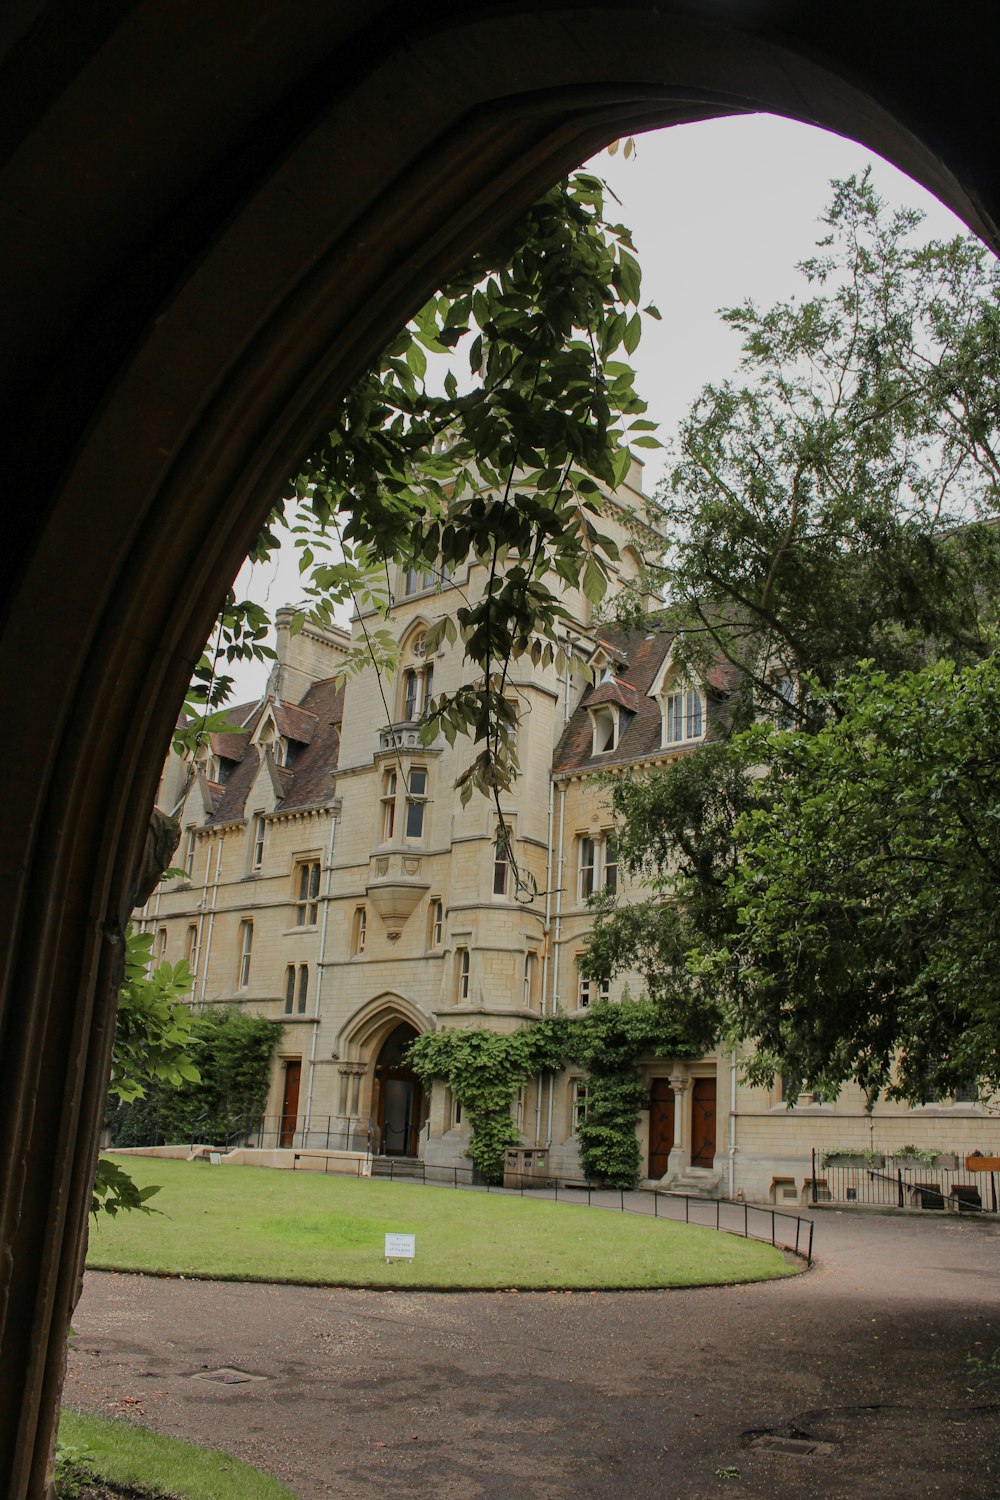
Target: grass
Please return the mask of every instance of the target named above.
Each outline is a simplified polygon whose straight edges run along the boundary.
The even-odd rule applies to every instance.
[[[796,1270],[776,1248],[707,1229],[585,1207],[416,1185],[245,1167],[212,1166],[168,1160],[131,1157],[127,1168],[140,1186],[158,1182],[163,1189],[152,1201],[160,1213],[102,1218],[91,1230],[88,1264],[94,1268],[234,1279],[315,1284],[436,1288],[636,1288],[735,1283],[790,1275]],[[385,1262],[384,1236],[388,1232],[416,1233],[416,1260]]]
[[[101,1419],[64,1410],[60,1419],[59,1440],[72,1448],[88,1450],[83,1455],[99,1476],[120,1485],[144,1487],[155,1494],[175,1497],[179,1500],[288,1500],[294,1493],[279,1482],[223,1452],[191,1445],[174,1438],[158,1435],[131,1422]]]

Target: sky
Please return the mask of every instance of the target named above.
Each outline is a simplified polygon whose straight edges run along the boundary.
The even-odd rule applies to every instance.
[[[639,392],[649,404],[649,416],[661,423],[658,435],[666,445],[704,383],[734,374],[739,362],[739,336],[720,321],[717,310],[751,299],[764,308],[797,292],[803,284],[794,267],[811,253],[821,230],[817,222],[829,199],[829,182],[872,167],[874,187],[890,204],[917,207],[926,214],[926,237],[948,237],[966,230],[961,221],[916,183],[857,143],[795,122],[758,114],[678,126],[637,137],[634,156],[600,154],[587,165],[606,180],[622,204],[614,216],[631,227],[643,273],[643,302],[653,301],[663,316],[660,323],[648,318],[634,359]],[[273,610],[298,598],[298,567],[291,548],[266,566],[243,570],[237,586]],[[260,667],[236,669],[237,697],[250,696],[262,686]],[[645,488],[651,493],[665,465],[665,455],[646,451]]]

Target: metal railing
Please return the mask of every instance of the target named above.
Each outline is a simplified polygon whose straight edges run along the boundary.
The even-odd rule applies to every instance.
[[[996,1214],[998,1210],[998,1185],[996,1172],[969,1171],[965,1157],[973,1153],[954,1152],[940,1153],[942,1157],[956,1161],[954,1167],[914,1162],[912,1158],[894,1160],[889,1152],[881,1158],[849,1164],[834,1162],[823,1163],[821,1153],[813,1149],[811,1177],[808,1182],[810,1204],[834,1203],[852,1206],[869,1206]]]
[[[607,1187],[585,1180],[570,1180],[505,1172],[503,1185],[484,1182],[473,1169],[424,1163],[416,1159],[376,1158],[370,1174],[377,1179],[512,1196],[529,1197],[535,1200],[578,1204],[715,1229],[765,1243],[800,1256],[810,1267],[813,1262],[813,1220],[776,1207],[728,1199],[709,1199],[654,1189],[633,1191]],[[300,1150],[293,1163],[294,1169],[330,1172],[329,1159]],[[369,1176],[368,1164],[358,1163],[353,1176]],[[306,1168],[303,1163],[310,1160],[325,1164]]]
[[[277,1114],[239,1118],[225,1122],[224,1128],[205,1119],[195,1122],[189,1132],[191,1146],[209,1146],[224,1152],[243,1146],[258,1149],[330,1150],[367,1153],[372,1150],[373,1124],[367,1117],[333,1115],[313,1116],[307,1126],[300,1118]]]

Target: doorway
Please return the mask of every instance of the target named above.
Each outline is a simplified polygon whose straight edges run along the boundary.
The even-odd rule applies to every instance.
[[[669,1154],[674,1144],[674,1094],[668,1079],[660,1077],[652,1080],[650,1095],[648,1178],[660,1179],[667,1172]]]
[[[301,1059],[288,1060],[284,1066],[284,1081],[278,1147],[290,1147],[294,1145],[294,1138],[297,1126],[298,1109],[301,1075]]]
[[[379,1053],[375,1068],[376,1116],[380,1154],[388,1156],[415,1157],[419,1154],[419,1134],[422,1123],[423,1095],[419,1079],[405,1061],[406,1051],[418,1035],[414,1027],[405,1022],[399,1024],[388,1036]]]
[[[711,1168],[714,1163],[716,1147],[716,1080],[712,1078],[697,1078],[693,1080],[692,1103],[692,1149],[691,1164],[696,1167]]]

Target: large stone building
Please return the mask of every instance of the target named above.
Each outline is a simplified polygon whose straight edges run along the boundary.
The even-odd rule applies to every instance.
[[[595,680],[521,656],[510,676],[521,774],[502,804],[514,860],[497,845],[497,808],[479,794],[463,807],[454,786],[474,754],[471,741],[421,743],[418,721],[429,695],[458,687],[464,667],[460,646],[425,650],[427,628],[484,585],[485,569],[471,565],[445,582],[410,570],[396,577],[392,627],[400,643],[400,668],[391,683],[369,670],[339,682],[352,635],[309,625],[293,636],[288,611],[279,616],[278,659],[261,700],[232,711],[238,731],[213,735],[194,764],[172,758],[165,769],[159,804],[181,818],[183,878],[162,885],[138,917],[155,934],[155,955],[191,964],[195,1005],[247,1005],[281,1028],[262,1142],[305,1152],[358,1148],[467,1170],[468,1123],[444,1086],[427,1099],[405,1061],[406,1044],[422,1031],[443,1027],[514,1029],[547,1012],[581,1013],[601,993],[620,999],[626,979],[604,987],[580,975],[579,961],[592,919],[588,895],[620,884],[612,823],[599,773],[613,768],[624,774],[692,752],[710,734],[732,684],[721,669],[703,683],[685,682],[672,663],[670,633],[654,630],[625,633],[592,626],[582,594],[565,599],[577,623],[566,641],[596,667]],[[838,1148],[1000,1149],[995,1117],[974,1099],[940,1101],[917,1110],[882,1102],[871,1111],[853,1086],[831,1104],[803,1095],[796,1104],[742,1081],[739,1056],[723,1050],[693,1061],[651,1056],[640,1064],[646,1099],[639,1128],[644,1177],[706,1192],[776,1202],[802,1199],[815,1150]],[[516,1124],[524,1143],[546,1151],[546,1170],[567,1179],[580,1177],[575,1133],[588,1096],[580,1069],[536,1081],[515,1100]],[[638,575],[626,521],[640,492],[641,472],[636,464],[607,523],[623,547],[618,584]]]

